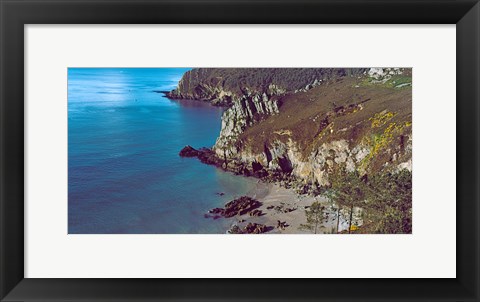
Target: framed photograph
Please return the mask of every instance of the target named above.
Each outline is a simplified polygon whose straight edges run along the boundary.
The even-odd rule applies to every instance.
[[[224,1],[42,0],[22,1],[0,0],[1,17],[1,190],[0,301],[66,300],[253,301],[333,301],[479,301],[479,294],[479,71],[480,4],[476,1]]]

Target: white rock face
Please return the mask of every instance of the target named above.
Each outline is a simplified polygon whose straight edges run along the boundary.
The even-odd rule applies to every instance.
[[[369,72],[368,70],[368,75],[373,78],[378,79],[379,79],[385,76],[386,74],[386,70],[385,72],[383,68],[370,68]]]
[[[345,140],[338,140],[323,144],[317,149],[312,151],[306,158],[302,153],[300,148],[290,138],[286,143],[276,140],[268,146],[264,152],[260,153],[255,153],[248,149],[236,150],[236,158],[250,166],[254,162],[259,163],[268,170],[273,171],[285,171],[286,166],[293,176],[304,183],[315,184],[319,186],[325,186],[329,185],[329,175],[333,168],[338,165],[344,165],[346,170],[350,172],[357,171],[364,172],[363,161],[370,154],[370,150],[367,146],[360,144],[350,149],[349,143]],[[393,168],[396,172],[405,169],[411,171],[412,166],[411,161],[411,157],[408,161],[400,163],[396,162],[396,154],[391,149]],[[407,140],[406,153],[411,155],[411,140]]]
[[[262,95],[257,94],[245,96],[239,99],[235,99],[232,106],[223,113],[222,120],[221,132],[213,148],[217,155],[221,156],[234,157],[237,155],[238,151],[236,146],[231,142],[235,142],[241,133],[243,133],[246,127],[253,125],[255,121],[263,116],[277,114],[279,110],[277,102],[268,97],[266,93],[260,94]]]
[[[372,78],[376,80],[384,83],[385,82],[392,78],[392,76],[396,75],[400,75],[403,73],[403,69],[399,68],[370,68],[369,72],[368,70],[368,75]]]
[[[401,163],[397,166],[397,171],[401,171],[401,170],[405,169],[411,172],[412,172],[412,160],[411,157],[408,161]]]

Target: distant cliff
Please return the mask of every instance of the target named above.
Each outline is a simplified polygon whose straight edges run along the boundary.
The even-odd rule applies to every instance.
[[[186,72],[175,90],[167,94],[171,98],[197,100],[228,107],[222,118],[222,129],[210,155],[216,155],[215,163],[237,173],[257,176],[282,182],[288,186],[294,186],[306,192],[318,190],[329,183],[328,174],[337,167],[351,171],[356,170],[365,175],[383,170],[392,171],[411,168],[412,136],[411,113],[411,70],[394,68],[349,69],[337,68],[279,68],[240,68],[234,69],[200,68]]]
[[[282,95],[286,93],[302,90],[307,90],[321,81],[331,79],[343,77],[352,73],[359,74],[365,71],[365,69],[340,69],[300,68],[196,68],[185,73],[179,83],[177,88],[169,93],[168,97],[176,99],[192,99],[210,102],[215,105],[230,106],[236,101],[249,98],[255,96],[260,97],[264,95],[268,97]]]

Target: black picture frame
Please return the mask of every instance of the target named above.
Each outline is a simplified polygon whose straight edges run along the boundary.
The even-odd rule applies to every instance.
[[[403,1],[371,0],[314,1],[306,0],[260,0],[139,0],[76,0],[0,0],[1,39],[0,108],[0,149],[1,153],[0,172],[1,197],[0,252],[0,301],[108,301],[123,300],[196,301],[434,301],[479,301],[479,126],[480,114],[479,109],[480,5],[477,0],[452,1],[448,0],[407,0]],[[450,279],[32,279],[24,278],[24,41],[24,24],[153,24],[180,23],[217,24],[250,23],[257,24],[366,24],[456,24],[457,78],[456,120],[457,150],[457,218],[456,233],[457,277]]]

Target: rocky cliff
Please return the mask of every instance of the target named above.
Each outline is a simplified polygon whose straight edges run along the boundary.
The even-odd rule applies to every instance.
[[[394,68],[348,69],[333,68],[327,69],[300,69],[279,69],[194,69],[186,73],[175,90],[169,93],[168,97],[201,100],[228,107],[223,116],[221,132],[206,161],[235,172],[283,182],[287,186],[294,186],[305,192],[319,190],[329,184],[328,174],[337,167],[350,171],[358,170],[363,176],[380,171],[391,171],[411,168],[412,137],[411,124],[411,70]]]
[[[197,68],[186,72],[178,83],[178,87],[166,95],[173,99],[191,99],[210,102],[214,105],[226,106],[230,106],[236,102],[254,97],[255,96],[260,97],[265,96],[269,97],[276,96],[280,96],[292,92],[305,91],[319,84],[323,81],[349,76],[358,75],[367,71],[367,69],[319,68]]]

